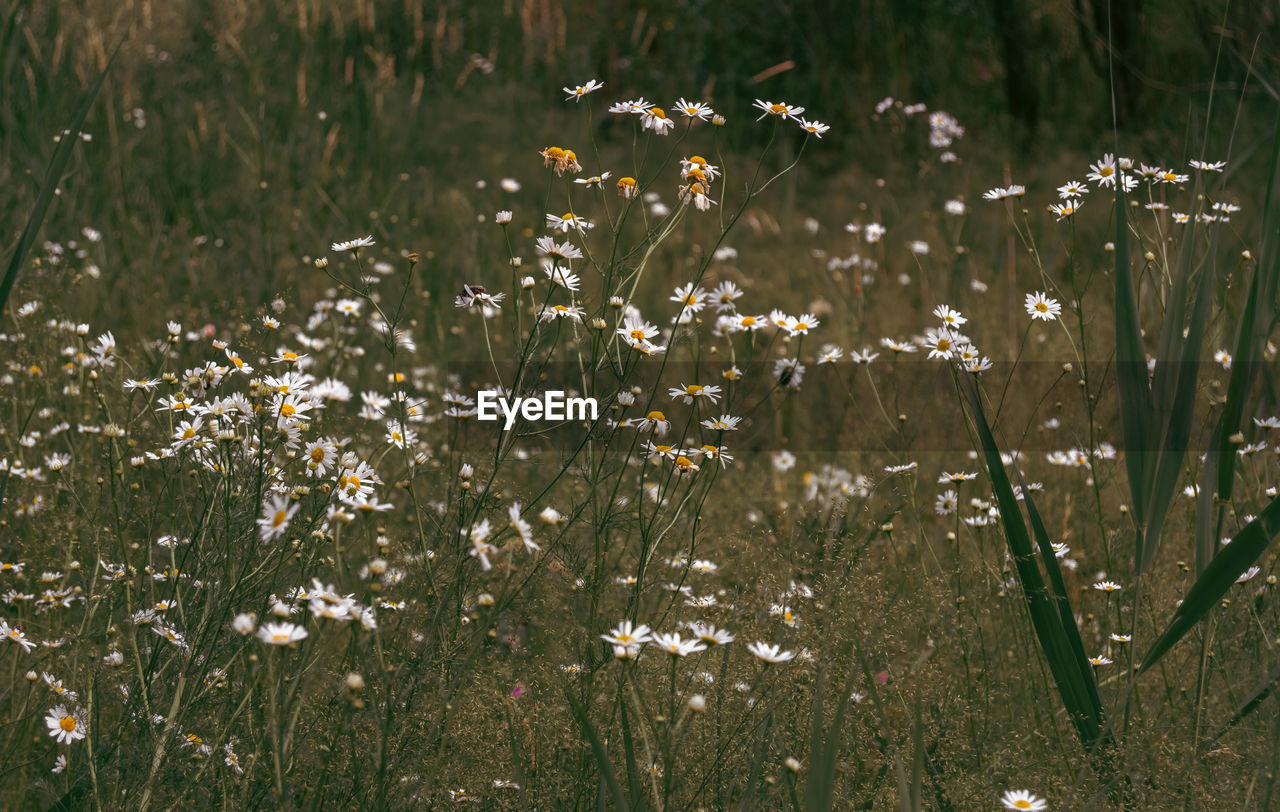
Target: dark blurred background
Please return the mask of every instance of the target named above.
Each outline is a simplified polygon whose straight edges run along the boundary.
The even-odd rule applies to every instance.
[[[0,180],[1,256],[9,255],[30,209],[58,134],[117,43],[125,42],[88,122],[93,140],[80,147],[44,233],[61,240],[88,224],[104,232],[103,250],[120,279],[165,268],[149,289],[163,295],[227,297],[227,280],[246,302],[258,302],[299,267],[301,254],[358,233],[430,226],[437,241],[462,240],[469,223],[501,201],[473,200],[473,183],[533,168],[532,153],[557,139],[581,144],[581,127],[566,135],[562,87],[600,78],[593,134],[603,150],[630,147],[630,132],[602,114],[608,102],[641,95],[668,105],[679,96],[705,99],[742,124],[755,97],[801,104],[833,130],[806,158],[803,188],[819,196],[828,182],[856,171],[875,177],[886,163],[910,166],[915,157],[873,120],[874,106],[885,95],[953,113],[966,128],[969,160],[990,162],[983,176],[999,179],[1002,166],[1027,179],[1041,166],[1081,160],[1122,144],[1133,153],[1184,166],[1188,156],[1244,156],[1270,142],[1280,70],[1276,4],[1267,0],[1053,0],[761,0],[731,4],[692,0],[520,0],[429,2],[425,0],[250,2],[242,0],[79,0],[70,3],[21,0],[2,5],[0,37]],[[733,125],[724,131],[729,151],[759,147],[760,131]]]

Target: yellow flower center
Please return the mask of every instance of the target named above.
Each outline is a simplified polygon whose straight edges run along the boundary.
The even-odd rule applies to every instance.
[[[1098,174],[1102,177],[1108,177],[1114,174],[1114,169],[1108,166],[1104,166],[1099,170]]]
[[[650,113],[654,118],[661,119],[666,119],[667,117],[665,113],[662,109],[657,107],[652,107]]]
[[[1014,802],[1014,806],[1019,809],[1032,809],[1032,804],[1028,801],[1024,799],[1020,799]]]
[[[68,715],[62,717],[59,722],[59,727],[64,731],[71,732],[77,729],[77,723],[74,717]]]
[[[576,220],[576,216],[571,211],[562,216],[562,221],[568,222],[572,222]]]
[[[646,417],[649,420],[659,422],[665,422],[666,420],[665,415],[660,411],[650,411]]]
[[[704,391],[704,387],[700,385],[688,385],[685,389],[686,394],[694,396],[699,395]]]
[[[322,462],[325,456],[325,450],[321,447],[317,447],[310,452],[310,458],[312,462],[318,465]]]
[[[689,157],[688,162],[695,165],[701,167],[706,167],[707,163],[705,159],[697,155]]]
[[[655,453],[663,455],[671,451],[672,447],[668,445],[657,445],[654,449]]]
[[[675,461],[676,465],[682,468],[688,468],[694,465],[693,464],[692,461],[682,455],[677,457]]]
[[[278,528],[284,524],[287,519],[287,515],[285,510],[281,510],[276,512],[272,520],[272,528]]]
[[[796,323],[795,328],[797,330],[805,330],[809,329],[809,325],[806,322],[800,321]]]
[[[563,313],[568,311],[568,307],[561,305],[556,305],[552,308],[559,313]]]
[[[697,296],[691,294],[682,301],[686,305],[691,306],[697,303]]]
[[[559,158],[563,157],[565,153],[562,148],[552,146],[547,148],[543,153],[549,158]]]
[[[787,108],[784,104],[775,103],[770,106],[769,111],[774,114],[781,114],[785,112]]]
[[[757,320],[752,316],[744,316],[741,322],[743,326],[755,326]]]
[[[1049,308],[1046,302],[1039,302],[1035,304],[1035,309],[1040,312],[1047,312]]]
[[[635,329],[630,332],[630,337],[637,340],[641,340],[645,338],[645,334],[643,330]]]
[[[184,431],[182,439],[186,440],[191,439],[195,436],[195,430],[193,427],[189,427]]]
[[[280,412],[283,415],[288,416],[292,416],[296,413],[296,409],[293,405],[288,403],[284,403],[281,407]]]
[[[942,351],[946,351],[950,349],[951,345],[948,339],[943,338],[938,341],[937,345],[937,349]]]
[[[294,352],[290,351],[286,351],[282,354],[282,358],[287,361],[294,361],[298,359],[298,354]]]

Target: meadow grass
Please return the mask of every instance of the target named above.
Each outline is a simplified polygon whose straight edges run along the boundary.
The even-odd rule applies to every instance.
[[[593,73],[574,44],[576,6],[530,2],[491,7],[301,3],[12,7],[3,15],[3,76],[32,106],[3,112],[6,247],[0,356],[0,655],[10,678],[0,694],[0,794],[7,808],[503,808],[816,809],[1274,808],[1280,754],[1274,537],[1280,529],[1276,326],[1280,247],[1277,105],[1261,58],[1255,85],[1223,86],[1181,142],[1113,129],[1038,159],[990,154],[999,122],[963,119],[927,100],[832,100],[789,78],[677,88],[651,71]],[[563,423],[479,421],[480,391],[516,397],[557,390],[598,399],[599,414]],[[642,65],[658,65],[646,11],[620,36]]]

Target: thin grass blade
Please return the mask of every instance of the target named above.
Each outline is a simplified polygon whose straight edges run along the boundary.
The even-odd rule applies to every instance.
[[[618,702],[623,736],[624,754],[627,776],[628,790],[631,798],[637,799],[637,804],[641,803],[640,799],[644,797],[636,767],[637,763],[635,752],[634,741],[629,720],[627,705],[620,697]]]
[[[821,710],[825,703],[825,697],[820,703],[818,698],[826,693],[826,674],[821,673],[815,695],[815,705],[810,747],[810,769],[805,792],[805,809],[813,812],[832,810],[837,761],[841,746],[844,722],[851,699],[859,664],[857,658],[851,657],[849,672],[839,694],[839,699],[831,727],[824,737],[821,725],[822,714]]]
[[[0,312],[2,312],[16,283],[19,272],[37,236],[42,225],[83,127],[99,91],[119,52],[123,39],[92,86],[86,93],[71,124],[60,140],[51,158],[34,206],[13,253],[9,258],[3,278],[0,282]]]
[[[571,691],[566,689],[565,694],[572,711],[589,742],[595,759],[612,800],[615,809],[627,811],[630,807],[626,797],[623,793],[604,746],[586,711]]]

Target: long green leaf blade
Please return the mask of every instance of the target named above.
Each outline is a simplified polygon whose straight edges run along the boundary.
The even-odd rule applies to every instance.
[[[1065,637],[1070,645],[1074,661],[1081,672],[1084,684],[1089,691],[1089,702],[1102,709],[1102,703],[1080,635],[1056,553],[1034,501],[1019,471],[1018,475],[1032,528],[1049,581],[1051,596],[1058,611]]]
[[[1280,530],[1280,497],[1276,497],[1258,517],[1243,528],[1213,559],[1189,590],[1168,626],[1147,652],[1137,673],[1141,674],[1157,662],[1197,623],[1214,607],[1236,581],[1263,553],[1271,540]]]
[[[1122,184],[1116,184],[1115,207],[1116,229],[1114,278],[1116,303],[1115,326],[1117,385],[1120,402],[1125,450],[1125,462],[1132,496],[1134,516],[1139,529],[1135,561],[1141,561],[1142,530],[1146,525],[1149,478],[1149,470],[1147,429],[1151,424],[1151,402],[1146,357],[1142,342],[1137,294],[1129,259],[1127,213]]]
[[[1272,694],[1280,683],[1280,664],[1277,664],[1222,725],[1214,736],[1205,742],[1201,748],[1202,752],[1211,749],[1222,736],[1256,709]]]
[[[1047,589],[1036,562],[1036,554],[994,438],[982,407],[980,395],[972,376],[963,375],[961,384],[971,409],[996,498],[1006,538],[1037,638],[1067,712],[1083,744],[1092,752],[1096,744],[1109,736],[1104,710],[1097,698],[1096,685],[1090,685],[1092,674],[1085,675],[1057,610],[1049,600]]]
[[[1156,455],[1146,523],[1139,572],[1145,572],[1152,562],[1170,503],[1175,492],[1186,455],[1195,407],[1203,340],[1212,300],[1212,284],[1214,276],[1211,261],[1202,270],[1195,296],[1191,319],[1178,361],[1174,362],[1172,358],[1161,358],[1157,367],[1172,366],[1170,388],[1160,392],[1161,400],[1157,409],[1162,423],[1159,446],[1154,450]],[[1173,295],[1185,295],[1185,287],[1180,287]],[[1184,257],[1190,250],[1184,246]]]

